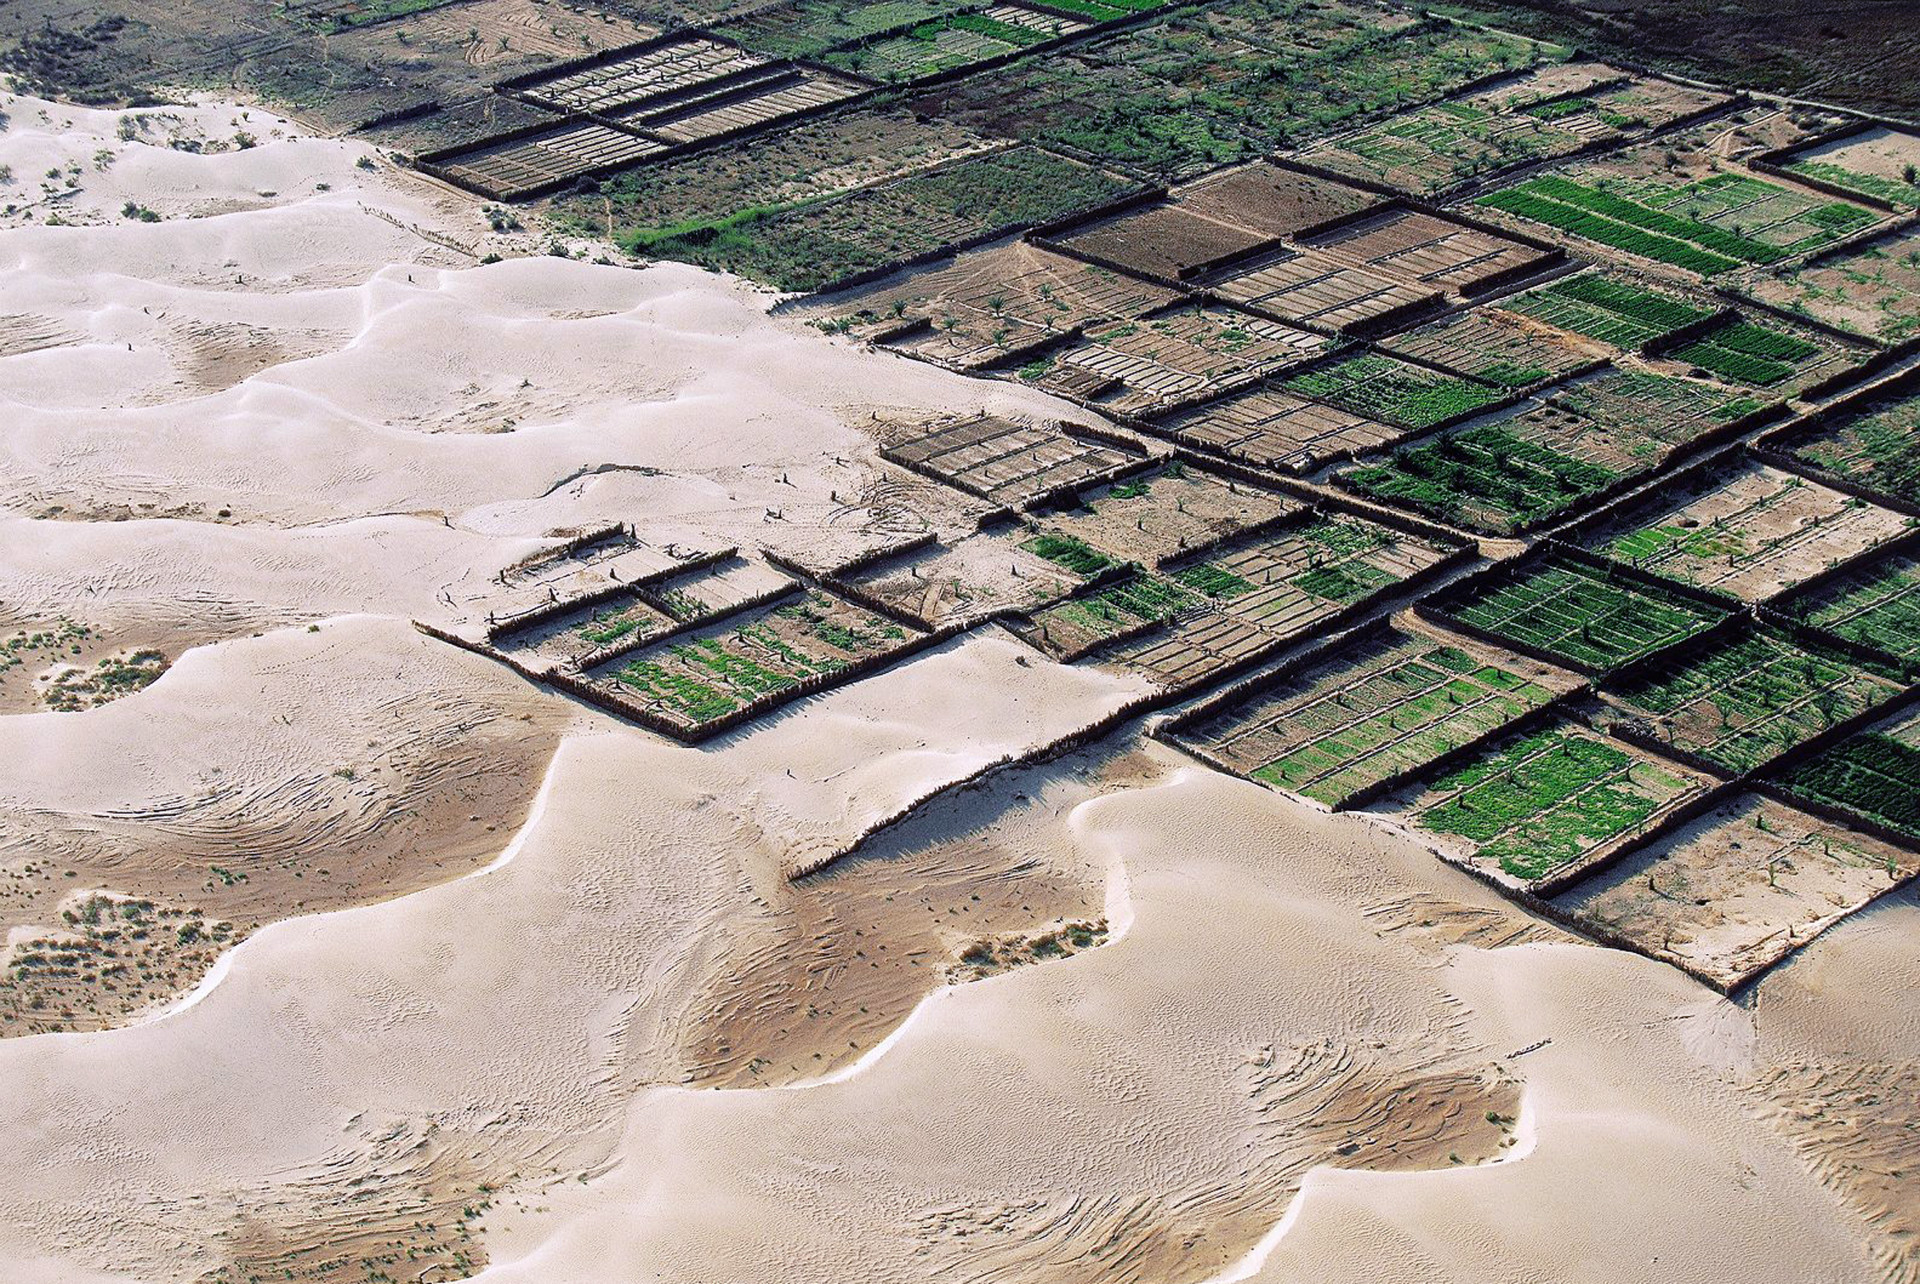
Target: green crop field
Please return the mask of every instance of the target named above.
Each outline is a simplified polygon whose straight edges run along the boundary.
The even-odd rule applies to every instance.
[[[1485,663],[1459,649],[1422,637],[1396,632],[1260,694],[1251,702],[1186,733],[1183,738],[1244,774],[1337,807],[1361,791],[1419,767],[1546,704],[1555,693],[1500,666]]]
[[[1907,834],[1920,838],[1920,749],[1888,734],[1866,733],[1849,738],[1821,752],[1784,775],[1783,784],[1790,791],[1810,799],[1847,808]]]
[[[1382,464],[1354,468],[1338,475],[1341,483],[1369,498],[1494,533],[1510,533],[1570,509],[1615,482],[1620,474],[1515,435],[1499,423],[1478,425],[1396,453]]]
[[[1362,354],[1296,375],[1284,381],[1285,388],[1356,413],[1416,430],[1426,428],[1499,399],[1503,391],[1468,379],[1443,375],[1381,355]]]
[[[1797,617],[1837,635],[1909,661],[1920,661],[1920,558],[1898,557],[1855,571],[1809,595],[1791,600],[1787,608]]]
[[[1182,612],[1203,605],[1207,598],[1190,587],[1167,578],[1141,572],[1085,596],[1048,607],[1032,615],[1034,639],[1058,654],[1075,655],[1103,640],[1145,624],[1168,620]]]
[[[1856,482],[1915,503],[1920,503],[1920,395],[1915,393],[1861,415],[1847,417],[1797,443],[1793,451],[1797,456]]]
[[[1474,586],[1465,593],[1442,597],[1440,604],[1462,621],[1589,670],[1604,672],[1709,628],[1730,613],[1723,609],[1635,583],[1574,561],[1549,555],[1516,575]]]
[[[1764,387],[1779,384],[1791,377],[1800,365],[1822,354],[1821,346],[1769,326],[1743,321],[1734,321],[1666,354],[1675,360],[1685,362],[1737,383]]]
[[[1626,350],[1636,350],[1651,341],[1707,319],[1713,312],[1674,296],[1590,273],[1552,283],[1502,303],[1506,308]]]
[[[1880,199],[1896,206],[1920,210],[1920,186],[1911,180],[1867,173],[1827,162],[1809,160],[1786,165],[1787,172],[1823,181],[1829,184],[1867,197]]]
[[[1613,691],[1628,707],[1646,715],[1661,738],[1733,773],[1749,772],[1844,720],[1886,702],[1902,690],[1893,672],[1878,673],[1850,656],[1795,642],[1775,629],[1756,629],[1660,666]]]
[[[1604,845],[1637,831],[1674,803],[1702,788],[1699,781],[1580,729],[1565,726],[1538,731],[1482,753],[1466,765],[1435,780],[1416,805],[1415,823],[1433,832],[1463,838],[1474,844],[1476,859],[1493,863],[1513,878],[1532,881],[1589,856]]]

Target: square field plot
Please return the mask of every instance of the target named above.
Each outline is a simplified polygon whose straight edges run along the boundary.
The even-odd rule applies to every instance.
[[[1443,374],[1376,353],[1365,353],[1324,363],[1283,380],[1284,389],[1410,431],[1424,430],[1467,415],[1505,396],[1505,391],[1473,379]]]
[[[966,253],[892,280],[827,299],[809,311],[830,327],[877,339],[886,345],[963,369],[974,369],[1007,359],[1012,353],[1060,338],[1077,329],[1101,321],[1134,317],[1175,304],[1181,294],[1018,240],[989,249]]]
[[[1176,739],[1211,760],[1238,773],[1339,809],[1539,708],[1575,684],[1569,676],[1533,660],[1482,644],[1389,629],[1359,640],[1339,654],[1266,685],[1180,729]]]
[[[1404,334],[1379,341],[1382,351],[1435,365],[1502,387],[1519,389],[1562,378],[1597,365],[1611,355],[1607,347],[1503,307],[1482,305],[1428,324]]]
[[[1862,364],[1875,354],[1867,345],[1842,343],[1818,331],[1769,318],[1759,321],[1737,314],[1675,346],[1657,345],[1660,358],[1691,367],[1693,373],[1764,391],[1771,396],[1791,396]]]
[[[1568,722],[1499,740],[1473,755],[1467,762],[1399,795],[1388,804],[1439,846],[1445,855],[1513,885],[1559,884],[1639,838],[1676,809],[1713,788],[1711,778],[1654,757]]]
[[[799,0],[793,3],[766,6],[716,26],[717,33],[768,56],[784,58],[812,58],[833,47],[879,33],[944,17],[961,6],[951,0],[882,0],[878,3],[859,3],[855,0]]]
[[[1443,305],[1443,293],[1359,267],[1341,258],[1312,250],[1278,248],[1229,264],[1203,278],[1206,289],[1234,303],[1280,320],[1345,332],[1362,333],[1391,326]]]
[[[1867,563],[1804,593],[1793,594],[1779,604],[1782,611],[1811,625],[1909,663],[1920,662],[1920,556],[1903,553]]]
[[[1563,257],[1556,251],[1538,249],[1480,226],[1413,210],[1397,209],[1359,220],[1301,241],[1337,262],[1414,286],[1458,294],[1472,294],[1501,280],[1521,277],[1552,265]]]
[[[451,180],[501,201],[523,199],[597,170],[627,164],[664,150],[663,143],[591,122],[561,125],[501,142],[484,141],[456,152],[432,154],[422,160]]]
[[[1791,174],[1815,179],[1837,188],[1906,209],[1920,209],[1920,183],[1916,183],[1916,167],[1920,167],[1920,134],[1905,130],[1873,125],[1838,138],[1799,149],[1781,160],[1781,167]]]
[[[846,581],[933,628],[959,620],[974,620],[996,611],[1033,611],[1069,595],[1112,561],[1084,546],[1017,527],[971,535],[864,569]]]
[[[1040,387],[1114,412],[1142,414],[1168,408],[1225,384],[1240,382],[1302,362],[1325,351],[1332,343],[1328,338],[1263,318],[1208,304],[1191,304],[1142,317],[1090,326],[1078,337],[1019,368],[1020,377]]]
[[[732,45],[691,34],[653,42],[624,55],[588,65],[515,81],[509,85],[534,102],[558,112],[602,112],[659,99],[766,65],[766,60]]]
[[[1894,846],[1755,794],[1742,794],[1556,897],[1553,905],[1584,927],[1624,941],[1653,957],[1672,962],[1727,990],[1742,985],[1848,914],[1913,874],[1920,859]]]
[[[1641,174],[1628,162],[1579,167],[1565,175],[1544,175],[1480,198],[1478,205],[1607,247],[1709,277],[1743,266],[1769,266],[1870,228],[1881,219],[1878,213],[1802,189],[1790,188],[1748,175],[1725,172],[1691,182],[1663,174]]]
[[[1167,201],[1084,226],[1054,238],[1062,248],[1110,266],[1154,280],[1173,282],[1193,277],[1210,264],[1245,253],[1270,239],[1255,231],[1188,212],[1176,202]]]
[[[1701,632],[1726,619],[1732,611],[1630,577],[1620,571],[1597,567],[1553,551],[1516,565],[1498,567],[1439,594],[1432,605],[1464,623],[1588,673],[1605,672]]]
[[[1780,783],[1789,793],[1814,803],[1841,808],[1904,836],[1903,846],[1920,851],[1920,714],[1908,714],[1894,722],[1848,738],[1781,774]]]
[[[1082,492],[1074,504],[1047,515],[1042,522],[1047,530],[1093,547],[1114,561],[1130,561],[1152,566],[1199,548],[1255,530],[1284,517],[1304,512],[1302,503],[1265,488],[1174,461],[1153,472]]]
[[[1848,481],[1913,505],[1920,505],[1920,390],[1873,401],[1822,419],[1810,428],[1786,433],[1784,445],[1796,457]]]
[[[1636,672],[1624,682],[1606,685],[1607,697],[1624,711],[1628,726],[1733,775],[1751,771],[1843,722],[1886,703],[1902,693],[1901,674],[1892,666],[1877,666],[1813,642],[1797,642],[1784,632],[1762,626],[1715,639]]]
[[[1086,29],[1091,22],[1016,4],[1000,3],[980,12],[957,13],[926,21],[901,34],[856,43],[819,55],[825,63],[885,83],[909,82],[995,58],[1005,58],[1037,44]]]
[[[1911,521],[1904,516],[1760,462],[1747,460],[1722,471],[1699,475],[1654,492],[1646,500],[1618,512],[1581,537],[1581,543],[1607,555],[1655,573],[1754,602],[1769,600],[1797,583],[1905,533]]]
[[[786,69],[753,76],[743,82],[731,81],[712,92],[664,107],[648,102],[606,113],[610,120],[642,130],[671,144],[690,144],[743,130],[854,96],[867,88],[861,83],[808,68]]]
[[[1738,289],[1762,301],[1881,342],[1900,342],[1920,331],[1920,229],[1910,228],[1810,260],[1781,273],[1748,275],[1739,282]]]
[[[1127,451],[1105,441],[1074,435],[1063,426],[1041,426],[984,415],[934,424],[905,425],[883,431],[882,457],[922,472],[966,492],[998,504],[1021,506],[1063,487],[1086,484],[1142,461],[1145,453]]]
[[[1503,308],[1565,331],[1591,338],[1621,351],[1637,351],[1682,329],[1704,322],[1717,310],[1715,305],[1593,271],[1555,281],[1501,302]]]
[[[715,625],[622,656],[589,672],[589,681],[618,699],[693,734],[755,702],[774,703],[780,696],[860,662],[871,662],[918,640],[922,634],[820,591],[807,591],[785,603],[737,614]]]
[[[1269,383],[1262,383],[1168,415],[1155,423],[1155,430],[1186,444],[1258,467],[1297,473],[1309,472],[1334,459],[1377,448],[1401,438],[1408,430],[1402,427],[1384,424],[1339,407],[1310,400]]]

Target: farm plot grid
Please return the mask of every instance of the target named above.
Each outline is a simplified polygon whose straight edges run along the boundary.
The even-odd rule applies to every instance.
[[[1780,605],[1788,615],[1848,640],[1876,649],[1896,659],[1920,663],[1920,555],[1896,555],[1864,565],[1801,594],[1794,594]]]
[[[1559,379],[1598,364],[1610,355],[1606,346],[1584,341],[1566,331],[1498,306],[1482,305],[1379,342],[1382,351],[1443,368],[1502,387],[1520,389]]]
[[[1047,515],[1043,522],[1047,530],[1096,548],[1113,560],[1154,565],[1304,511],[1302,503],[1262,487],[1173,461],[1154,471],[1081,493],[1073,504]]]
[[[1362,332],[1396,318],[1439,306],[1444,299],[1440,291],[1414,286],[1309,249],[1278,248],[1223,268],[1205,278],[1205,287],[1214,294],[1254,311],[1292,323],[1346,332]]]
[[[1741,986],[1851,912],[1913,874],[1920,859],[1897,847],[1754,793],[1743,793],[1554,898],[1553,905],[1580,925],[1699,975],[1726,991]]]
[[[1905,837],[1904,846],[1920,850],[1920,714],[1909,714],[1838,742],[1784,773],[1780,783],[1790,794],[1856,814]]]
[[[1753,298],[1862,336],[1889,343],[1903,341],[1920,332],[1920,229],[1908,227],[1858,246],[1815,257],[1784,272],[1748,274],[1739,281],[1738,288]]]
[[[1814,144],[1789,155],[1780,166],[1790,174],[1811,178],[1858,195],[1906,209],[1920,209],[1920,134],[1875,124],[1834,140]]]
[[[1389,629],[1249,696],[1245,701],[1181,728],[1175,739],[1227,769],[1338,809],[1540,708],[1571,687],[1570,680],[1538,662],[1482,645]]]
[[[1592,338],[1621,351],[1641,351],[1648,345],[1710,318],[1716,310],[1710,305],[1680,298],[1676,294],[1593,272],[1565,278],[1502,301],[1501,307],[1566,331]]]
[[[889,434],[881,456],[931,475],[967,493],[1002,504],[1020,506],[1063,487],[1079,486],[1140,462],[1145,456],[1103,441],[1076,436],[1059,427],[1037,425],[985,415],[933,425],[902,426]]]
[[[940,544],[928,550],[867,568],[842,581],[933,627],[978,619],[997,612],[1030,612],[1067,596],[1113,561],[1080,543],[1017,528],[982,532]]]
[[[799,0],[795,3],[769,5],[717,25],[716,32],[764,55],[783,58],[811,58],[831,48],[885,32],[945,17],[964,7],[953,0],[883,0],[879,3],[850,4],[840,0]]]
[[[663,143],[594,122],[582,120],[501,142],[483,143],[436,158],[431,166],[456,182],[500,200],[518,199],[595,170],[626,164],[664,150]]]
[[[1015,4],[1001,2],[981,12],[956,13],[923,22],[902,34],[858,43],[820,55],[823,62],[879,81],[895,83],[917,80],[995,58],[1003,58],[1039,44],[1088,28],[1089,21]]]
[[[1545,655],[1586,673],[1604,673],[1702,632],[1730,617],[1730,610],[1629,578],[1617,569],[1592,566],[1551,550],[1522,566],[1503,566],[1443,592],[1429,601],[1449,616],[1528,651]]]
[[[745,129],[855,96],[865,90],[864,84],[809,69],[780,70],[672,107],[662,108],[652,101],[606,112],[610,120],[639,129],[670,144],[690,143]]]
[[[699,36],[679,36],[646,46],[619,58],[516,82],[515,88],[530,101],[557,112],[604,112],[669,96],[743,72],[767,66],[767,60],[732,45]]]
[[[878,338],[885,345],[964,369],[975,369],[1099,321],[1134,317],[1171,306],[1181,294],[1022,241],[969,253],[913,273],[902,281],[884,283],[832,298],[813,311],[825,328]]]
[[[1539,249],[1480,226],[1411,209],[1396,209],[1300,240],[1335,261],[1415,286],[1469,295],[1497,280],[1543,270],[1559,259],[1559,252]]]
[[[1192,213],[1178,203],[1168,201],[1090,224],[1057,237],[1058,244],[1068,251],[1150,279],[1177,281],[1189,278],[1208,265],[1246,252],[1271,238],[1233,223]]]
[[[1903,691],[1896,669],[1877,671],[1857,658],[1794,639],[1777,630],[1761,627],[1713,640],[1700,649],[1657,659],[1651,667],[1603,689],[1637,727],[1662,741],[1735,775],[1752,771],[1832,727],[1891,700]]]
[[[1502,740],[1481,750],[1460,766],[1410,790],[1388,806],[1437,841],[1444,856],[1482,870],[1513,886],[1538,886],[1549,877],[1558,883],[1601,861],[1713,786],[1712,779],[1563,721]]]
[[[1219,386],[1279,370],[1324,352],[1332,343],[1327,337],[1255,316],[1208,304],[1186,304],[1155,314],[1087,327],[1078,337],[1019,368],[1020,377],[1042,388],[1117,412],[1138,414],[1166,408]]]
[[[1158,419],[1153,428],[1180,442],[1256,466],[1291,473],[1307,473],[1332,460],[1386,445],[1406,435],[1407,428],[1385,424],[1347,410],[1290,393],[1270,383],[1261,383]]]
[[[879,659],[924,635],[847,602],[814,589],[785,604],[752,610],[668,641],[630,653],[588,672],[593,686],[691,733],[755,703],[795,693],[859,662]]]
[[[1660,350],[1660,357],[1692,367],[1695,373],[1767,391],[1774,396],[1790,396],[1864,362],[1871,353],[1861,348],[1845,346],[1810,329],[1773,320],[1757,321],[1738,314],[1674,347]]]
[[[1423,430],[1466,415],[1501,398],[1503,391],[1474,379],[1445,375],[1378,353],[1363,353],[1314,367],[1285,379],[1281,385],[1287,390],[1410,431]]]
[[[1671,578],[1755,602],[1770,599],[1799,582],[1903,534],[1911,524],[1907,517],[1757,461],[1747,460],[1725,471],[1696,478],[1673,493],[1662,492],[1613,516],[1582,537],[1582,543],[1619,560]]]
[[[1794,456],[1854,483],[1911,504],[1920,505],[1920,391],[1897,397],[1837,417],[1808,432],[1796,434],[1790,448]]]

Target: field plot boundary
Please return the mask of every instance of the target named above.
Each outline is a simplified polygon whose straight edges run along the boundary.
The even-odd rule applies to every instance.
[[[1915,128],[1911,125],[1850,110],[1848,114],[1856,118],[1827,131],[1815,134],[1783,147],[1771,149],[1749,159],[1746,163],[1751,169],[1816,190],[1839,199],[1864,203],[1890,213],[1903,213],[1913,208],[1901,206],[1868,190],[1850,187],[1815,175],[1792,170],[1786,163],[1794,155],[1839,143],[1880,128],[1911,134]]]
[[[1800,456],[1795,448],[1809,439],[1845,421],[1867,413],[1879,400],[1920,394],[1920,367],[1915,367],[1895,376],[1856,388],[1843,397],[1794,418],[1760,435],[1751,444],[1752,455],[1775,467],[1911,517],[1920,518],[1920,503],[1864,481],[1844,476],[1823,465]]]
[[[1881,661],[1914,666],[1914,662],[1842,636],[1795,613],[1796,607],[1847,579],[1870,574],[1879,565],[1903,559],[1920,559],[1920,528],[1879,546],[1858,557],[1844,561],[1800,582],[1778,597],[1758,606],[1757,611],[1763,618],[1808,630],[1830,643],[1854,648]]]
[[[686,574],[702,570],[738,556],[738,550],[730,546],[709,552],[696,554],[676,564],[663,567],[630,580],[616,582],[567,598],[556,598],[513,615],[495,619],[489,617],[485,639],[491,645],[512,634],[537,627],[555,618],[627,595],[638,589]]]

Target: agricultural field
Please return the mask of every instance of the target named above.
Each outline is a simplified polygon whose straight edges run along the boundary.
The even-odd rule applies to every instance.
[[[1817,256],[1784,272],[1748,275],[1738,287],[1754,298],[1778,308],[1881,342],[1900,342],[1920,333],[1920,229],[1910,227],[1832,254]]]
[[[1828,197],[1784,186],[1742,173],[1722,172],[1690,183],[1666,178],[1629,178],[1603,164],[1571,170],[1572,176],[1543,175],[1480,198],[1477,205],[1708,278],[1744,266],[1771,266],[1869,228],[1881,218],[1875,212]]]
[[[1075,504],[1047,515],[1046,530],[1099,550],[1115,561],[1129,561],[1154,566],[1194,549],[1242,534],[1302,510],[1302,504],[1275,492],[1173,461],[1156,470],[1083,492]]]
[[[893,280],[839,294],[802,311],[827,330],[878,339],[888,346],[969,370],[991,365],[1014,353],[1098,322],[1131,318],[1169,307],[1182,298],[1179,293],[1068,257],[1024,240],[960,255]]]
[[[854,662],[881,656],[917,637],[902,626],[838,598],[813,589],[785,603],[744,613],[662,644],[627,654],[589,673],[596,686],[691,731],[756,700],[793,688],[804,681],[834,673]]]
[[[684,94],[675,103],[644,102],[603,113],[613,123],[634,128],[670,144],[690,144],[757,127],[856,96],[867,88],[863,83],[808,68],[779,67],[716,87],[711,92],[689,100]]]
[[[1600,342],[1622,351],[1638,351],[1680,330],[1707,320],[1716,308],[1611,276],[1589,272],[1558,280],[1518,296],[1501,300],[1501,308]]]
[[[1142,674],[1166,687],[1189,687],[1214,678],[1222,669],[1301,638],[1342,612],[1360,605],[1442,561],[1448,550],[1357,517],[1322,516],[1245,539],[1225,548],[1182,561],[1161,576],[1175,588],[1197,596],[1166,629],[1113,644],[1103,655],[1103,664]]]
[[[1489,304],[1475,307],[1379,342],[1378,346],[1387,353],[1442,367],[1502,388],[1521,389],[1563,378],[1608,358],[1608,348],[1506,308]]]
[[[1804,594],[1795,594],[1781,604],[1781,608],[1796,619],[1907,662],[1920,662],[1920,556],[1897,555],[1859,567]]]
[[[1790,448],[1794,456],[1857,484],[1920,506],[1920,392],[1902,396],[1886,399],[1826,421],[1809,432],[1794,435]]]
[[[1175,739],[1231,771],[1339,809],[1386,783],[1475,741],[1541,707],[1574,685],[1568,677],[1536,661],[1483,644],[1387,629],[1224,708],[1182,728]]]
[[[1336,220],[1348,218],[1382,203],[1383,197],[1270,160],[1262,160],[1211,174],[1175,190],[1171,198],[1185,213],[1250,231],[1264,238],[1299,236]]]
[[[1615,514],[1580,540],[1583,544],[1616,559],[1671,578],[1754,602],[1771,599],[1800,581],[1901,535],[1912,525],[1907,517],[1757,461],[1749,460],[1678,488],[1659,491]]]
[[[587,66],[520,78],[510,85],[531,102],[556,112],[600,112],[656,101],[768,65],[766,60],[731,45],[696,35],[682,35],[648,43],[620,57]]]
[[[1789,792],[1814,802],[1836,806],[1865,817],[1920,842],[1920,714],[1909,714],[1835,744],[1783,774],[1779,783]]]
[[[1443,304],[1442,293],[1373,272],[1310,249],[1277,248],[1219,268],[1204,279],[1206,288],[1235,304],[1286,322],[1344,332],[1363,332]]]
[[[1087,28],[1099,15],[1077,18],[1012,3],[997,3],[980,12],[955,13],[925,21],[898,35],[856,43],[821,55],[821,60],[831,66],[889,83],[909,82],[992,59],[1009,57],[1031,47]]]
[[[1062,538],[1015,527],[979,532],[861,570],[846,581],[933,627],[1002,611],[1031,612],[1069,595],[1102,569],[1115,563],[1100,553]]]
[[[1781,162],[1788,173],[1814,179],[1899,208],[1920,209],[1920,134],[1874,125],[1834,140],[1809,146]]]
[[[770,211],[749,210],[690,230],[671,230],[646,238],[628,237],[629,246],[660,258],[678,259],[745,275],[781,290],[814,290],[850,276],[1002,230],[1010,231],[1111,201],[1134,189],[1135,183],[1084,164],[1032,148],[1024,147],[972,156],[943,167],[816,202]]]
[[[1154,428],[1184,444],[1219,453],[1250,465],[1295,473],[1311,472],[1330,460],[1377,448],[1399,439],[1408,431],[1285,391],[1268,381],[1162,417]]]
[[[1061,488],[1090,484],[1140,462],[1144,456],[1098,439],[1075,435],[1062,426],[1044,426],[981,415],[929,424],[901,424],[881,429],[882,457],[931,476],[955,488],[998,504],[1019,507]]]
[[[1053,605],[1031,614],[1025,633],[1029,641],[1063,662],[1075,660],[1116,637],[1167,622],[1182,613],[1203,608],[1205,600],[1199,594],[1167,578],[1141,571],[1083,596]]]
[[[1165,409],[1218,388],[1288,367],[1324,352],[1333,342],[1324,336],[1214,304],[1183,304],[1151,314],[1091,326],[1063,346],[1045,352],[1018,368],[1019,377],[1040,387],[1114,412],[1142,414]]]
[[[1580,924],[1624,940],[1648,955],[1677,964],[1729,991],[1745,983],[1898,881],[1911,876],[1920,862],[1912,853],[1756,794],[1743,793],[1554,898],[1554,906]]]
[[[1434,605],[1461,622],[1589,673],[1604,673],[1701,632],[1727,618],[1732,612],[1550,551],[1520,567],[1500,570],[1447,590],[1432,599]]]
[[[1678,807],[1712,787],[1708,778],[1564,722],[1503,739],[1481,750],[1462,765],[1412,789],[1389,804],[1418,830],[1434,837],[1451,858],[1467,862],[1514,885],[1528,886],[1547,878],[1563,879],[1636,838]]]
[[[664,143],[589,121],[578,121],[501,142],[483,142],[451,154],[436,156],[430,163],[432,168],[454,181],[500,201],[524,199],[594,171],[635,162],[665,149]]]
[[[1475,380],[1445,375],[1378,354],[1366,353],[1318,366],[1283,380],[1283,388],[1374,420],[1416,432],[1465,415],[1502,397],[1502,390]]]
[[[512,631],[495,639],[502,652],[530,668],[543,669],[557,665],[571,669],[590,654],[609,646],[648,638],[673,628],[674,620],[649,602],[630,594],[626,594],[526,629]]]
[[[1170,283],[1187,280],[1211,264],[1243,253],[1266,242],[1269,237],[1247,228],[1189,212],[1180,203],[1166,201],[1089,223],[1053,238],[1068,251],[1138,276]]]
[[[1331,230],[1300,238],[1300,242],[1332,261],[1419,288],[1465,295],[1503,278],[1544,270],[1557,260],[1558,254],[1518,242],[1493,230],[1459,220],[1407,209],[1393,209],[1379,215],[1350,222]]]
[[[604,237],[637,254],[665,237],[698,235],[735,221],[892,179],[1001,146],[943,122],[920,122],[899,109],[877,108],[804,121],[792,128],[664,160],[599,180],[595,192],[555,195],[547,211],[564,229],[579,235]]]
[[[1756,627],[1712,641],[1702,648],[1657,661],[1625,682],[1606,687],[1607,697],[1625,713],[1628,724],[1732,774],[1750,772],[1841,722],[1887,702],[1902,692],[1899,672],[1888,665],[1879,670],[1851,656],[1792,638],[1776,628]]]
[[[1810,329],[1775,320],[1756,321],[1737,315],[1680,345],[1660,352],[1662,359],[1690,366],[1694,374],[1767,391],[1772,396],[1793,396],[1814,384],[1863,363],[1872,353],[1860,347],[1845,346]]]
[[[780,590],[792,581],[762,560],[734,557],[686,574],[652,582],[637,589],[637,595],[679,624],[732,611]]]
[[[1169,180],[1323,137],[1341,126],[1437,99],[1493,68],[1531,66],[1559,52],[1535,42],[1433,22],[1383,21],[1377,10],[1292,0],[1232,0],[1208,10],[1104,37],[1055,58],[1018,65],[993,75],[944,86],[915,101],[914,108],[996,134],[1061,147]],[[1064,11],[1079,13],[1084,0],[1072,0]]]
[[[776,58],[814,58],[829,49],[879,34],[947,17],[962,7],[958,0],[880,0],[876,3],[859,3],[855,0],[794,0],[790,3],[764,6],[715,26],[716,33],[759,53]]]

